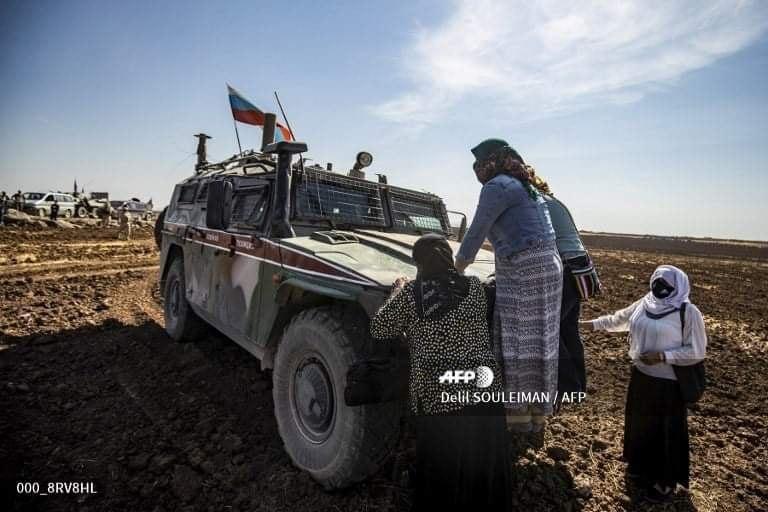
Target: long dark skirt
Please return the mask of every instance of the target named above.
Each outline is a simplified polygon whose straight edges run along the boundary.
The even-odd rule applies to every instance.
[[[417,440],[416,456],[414,510],[460,510],[463,506],[468,510],[506,510],[509,502],[510,465],[508,456],[504,408],[499,404],[479,404],[465,407],[461,411],[447,415],[420,416],[416,418]]]
[[[558,374],[558,394],[562,397],[564,393],[581,392],[586,392],[586,373],[583,344],[580,335],[578,322],[580,317],[581,303],[580,296],[570,270],[565,265],[563,273],[563,287],[561,309]]]
[[[687,489],[689,485],[689,441],[686,406],[681,397],[677,381],[649,376],[633,367],[627,397],[623,455],[628,464],[628,472],[641,476],[649,485],[656,484],[674,488],[678,483]]]

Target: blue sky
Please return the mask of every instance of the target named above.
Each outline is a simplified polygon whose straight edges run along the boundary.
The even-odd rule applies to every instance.
[[[473,214],[480,186],[472,176],[470,147],[487,137],[505,137],[547,180],[585,230],[703,236],[768,240],[768,86],[768,2],[580,2],[571,10],[562,2],[435,1],[391,2],[225,2],[8,2],[0,6],[0,189],[70,189],[74,177],[89,190],[107,190],[114,198],[153,197],[156,205],[166,203],[174,184],[191,173],[197,131],[212,135],[209,154],[217,159],[237,151],[225,83],[229,82],[263,110],[276,110],[271,91],[278,90],[298,138],[309,143],[311,157],[346,171],[358,150],[370,150],[375,160],[370,172],[386,172],[391,183],[432,191],[444,197],[449,208]],[[258,146],[261,130],[241,124],[243,146]]]

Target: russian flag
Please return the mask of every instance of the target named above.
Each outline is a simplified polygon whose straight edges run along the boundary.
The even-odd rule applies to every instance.
[[[263,127],[265,122],[265,117],[263,112],[245,98],[236,90],[227,84],[230,104],[234,120],[240,122]],[[295,140],[290,130],[279,123],[276,123],[276,128],[275,137],[276,141],[289,140]]]

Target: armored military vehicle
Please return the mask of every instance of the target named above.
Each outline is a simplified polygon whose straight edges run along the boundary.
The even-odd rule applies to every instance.
[[[161,249],[161,288],[165,301],[165,329],[174,340],[183,341],[198,339],[210,325],[259,359],[263,369],[271,369],[275,417],[284,446],[292,461],[328,489],[347,486],[375,473],[397,442],[407,388],[407,348],[402,340],[371,340],[368,327],[369,318],[388,297],[393,281],[400,276],[414,278],[417,270],[411,258],[412,244],[425,232],[451,233],[446,207],[438,196],[387,184],[384,177],[369,182],[361,170],[371,162],[371,155],[361,152],[353,169],[346,175],[292,161],[307,149],[306,144],[286,141],[262,145],[262,152],[248,151],[216,164],[198,160],[195,174],[176,185],[167,209],[158,217],[156,232]],[[493,254],[482,249],[466,273],[486,278],[494,271]]]

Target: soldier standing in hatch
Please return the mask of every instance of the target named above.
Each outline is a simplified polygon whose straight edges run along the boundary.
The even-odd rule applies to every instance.
[[[55,198],[54,201],[50,208],[50,220],[55,221],[57,220],[60,207],[59,206],[58,202]]]
[[[119,218],[120,228],[118,234],[118,238],[122,240],[123,236],[125,240],[130,240],[132,235],[131,215],[130,214],[125,206],[120,209]]]

